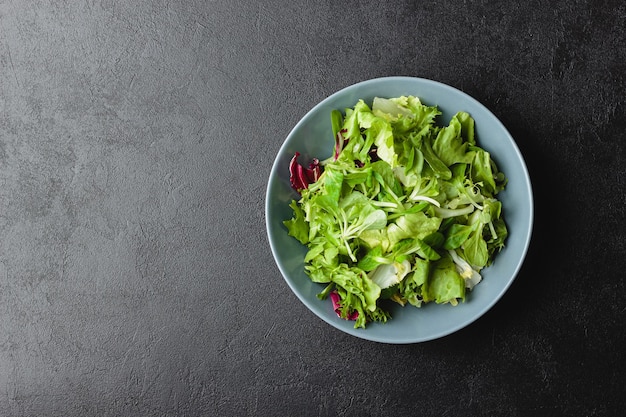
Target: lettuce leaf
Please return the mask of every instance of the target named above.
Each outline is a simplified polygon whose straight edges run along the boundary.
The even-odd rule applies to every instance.
[[[426,300],[434,300],[437,304],[448,303],[455,305],[459,299],[465,300],[465,283],[462,277],[459,275],[453,262],[450,257],[444,257],[434,263],[428,280],[428,288]]]

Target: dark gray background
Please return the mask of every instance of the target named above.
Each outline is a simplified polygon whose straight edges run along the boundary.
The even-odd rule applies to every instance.
[[[216,415],[317,416],[419,415],[590,416],[618,415],[624,406],[626,302],[624,280],[625,161],[626,2],[622,1],[433,2],[323,1],[31,1],[0,0],[0,416]],[[389,75],[419,76],[447,83],[474,96],[502,119],[525,155],[536,194],[536,226],[527,260],[512,288],[491,311],[463,331],[429,343],[397,346],[367,342],[341,333],[312,315],[288,289],[271,256],[265,232],[264,195],[272,161],[289,130],[312,106],[338,89],[366,79]]]

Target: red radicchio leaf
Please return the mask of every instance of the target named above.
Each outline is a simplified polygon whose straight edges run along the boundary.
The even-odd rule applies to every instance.
[[[296,152],[291,160],[289,165],[290,177],[290,182],[292,187],[297,191],[307,188],[308,184],[304,175],[304,171],[302,166],[296,161],[299,156],[299,152]]]
[[[330,293],[330,297],[332,302],[333,308],[337,315],[341,318],[343,318],[341,315],[341,304],[340,306],[341,299],[337,291],[336,290],[331,292]],[[358,312],[356,311],[351,313],[346,317],[344,318],[347,320],[356,320],[358,317]]]
[[[303,189],[308,188],[308,185],[317,181],[321,174],[321,167],[318,159],[313,159],[308,168],[304,168],[297,160],[300,155],[299,151],[295,153],[289,164],[290,178],[290,182],[293,189],[299,192]]]
[[[305,170],[306,175],[308,180],[309,180],[309,184],[316,182],[319,178],[321,174],[321,167],[318,159],[314,158],[312,162],[309,164],[309,168]]]
[[[337,160],[341,152],[348,140],[343,137],[343,133],[347,132],[347,129],[342,129],[344,130],[339,131],[336,136],[335,139],[335,147],[334,160]]]
[[[368,153],[370,157],[372,162],[374,162],[380,160],[380,159],[378,156],[377,149],[374,145],[372,148]]]

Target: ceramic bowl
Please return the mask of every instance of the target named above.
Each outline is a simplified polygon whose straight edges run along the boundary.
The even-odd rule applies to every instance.
[[[518,274],[526,255],[530,242],[533,223],[533,194],[525,162],[514,140],[505,127],[486,107],[462,91],[436,81],[411,77],[387,77],[373,79],[349,86],[333,94],[312,108],[292,129],[280,149],[272,167],[266,194],[266,224],[269,243],[277,265],[288,285],[300,301],[318,317],[341,331],[363,339],[385,343],[416,343],[443,337],[467,326],[482,316],[502,297]],[[445,124],[457,111],[467,111],[475,120],[477,144],[487,150],[508,179],[506,189],[498,194],[509,232],[505,247],[497,256],[494,263],[481,271],[484,280],[466,295],[466,301],[455,306],[430,303],[419,308],[398,305],[391,308],[392,318],[385,323],[369,323],[366,328],[354,329],[354,322],[339,318],[333,310],[330,300],[319,300],[316,296],[325,286],[311,282],[305,273],[303,260],[307,249],[288,234],[283,222],[294,215],[288,204],[299,196],[290,186],[288,165],[295,152],[300,152],[302,162],[316,157],[321,160],[331,156],[334,144],[330,121],[330,112],[334,109],[343,110],[354,106],[359,99],[364,99],[370,106],[374,97],[392,98],[403,95],[415,95],[425,104],[438,106],[442,114],[438,120]]]

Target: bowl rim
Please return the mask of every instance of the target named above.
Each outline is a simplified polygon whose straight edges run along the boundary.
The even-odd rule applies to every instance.
[[[410,344],[424,342],[441,338],[454,333],[468,326],[486,314],[506,293],[517,277],[528,253],[534,226],[534,200],[531,180],[525,160],[513,137],[498,117],[488,108],[475,98],[461,90],[445,83],[427,78],[408,76],[385,76],[363,80],[342,88],[327,96],[307,111],[298,121],[289,132],[283,141],[272,164],[265,196],[265,215],[266,231],[273,258],[283,278],[291,290],[302,303],[316,316],[340,331],[361,339],[376,342],[390,344]],[[328,103],[340,96],[363,87],[368,84],[384,83],[387,82],[403,82],[423,84],[461,96],[475,106],[496,123],[508,138],[512,149],[518,159],[523,175],[529,201],[528,208],[528,227],[523,237],[524,243],[516,264],[509,279],[499,292],[485,303],[479,313],[448,328],[436,333],[421,337],[394,339],[368,334],[367,329],[360,329],[356,332],[349,331],[328,320],[311,305],[308,299],[301,294],[285,269],[278,260],[278,249],[274,242],[270,215],[270,197],[275,186],[280,156],[284,154],[292,137],[309,118]]]

